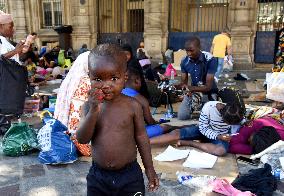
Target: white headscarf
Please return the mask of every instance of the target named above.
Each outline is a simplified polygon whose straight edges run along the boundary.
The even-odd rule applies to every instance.
[[[54,118],[57,119],[66,126],[67,126],[69,118],[70,103],[73,95],[77,88],[78,88],[81,78],[84,77],[88,76],[88,56],[90,52],[88,51],[79,55],[75,61],[74,62],[66,77],[63,81],[61,85],[58,93],[55,107]]]

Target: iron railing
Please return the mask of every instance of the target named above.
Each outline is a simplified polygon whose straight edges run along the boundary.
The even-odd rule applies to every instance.
[[[229,5],[228,0],[170,0],[169,5],[169,14],[170,12],[169,20],[169,32],[210,32],[220,31],[227,26],[228,6]]]
[[[257,21],[257,30],[260,31],[275,31],[279,30],[284,27],[284,1],[282,0],[258,0],[258,4]]]
[[[57,27],[62,25],[62,11],[61,0],[42,0],[42,5],[41,3],[42,9],[42,27],[45,28],[52,28]]]
[[[113,33],[134,32],[144,32],[144,0],[97,0],[98,23],[99,27],[99,33]]]

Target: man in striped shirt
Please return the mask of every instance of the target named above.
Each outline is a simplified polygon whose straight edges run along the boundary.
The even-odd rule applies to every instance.
[[[200,116],[199,121],[199,125],[190,125],[181,129],[177,129],[167,134],[162,135],[158,137],[151,138],[149,142],[153,145],[158,144],[165,144],[177,142],[178,145],[186,145],[194,147],[206,152],[212,154],[219,156],[223,156],[227,153],[229,145],[231,125],[239,124],[243,118],[243,111],[238,105],[234,104],[226,104],[221,102],[215,101],[208,101],[203,107]],[[197,142],[192,140],[199,140],[206,143]]]

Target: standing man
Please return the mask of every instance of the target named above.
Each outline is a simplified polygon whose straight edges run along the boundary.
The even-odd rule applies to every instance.
[[[208,96],[208,100],[212,101],[217,99],[217,93],[218,91],[217,86],[214,80],[214,75],[216,71],[217,65],[217,61],[210,53],[206,52],[200,50],[201,47],[199,38],[195,37],[191,37],[185,44],[185,48],[187,55],[181,61],[181,85],[182,89],[186,89],[189,93],[185,95],[183,100],[179,108],[178,115],[178,120],[186,120],[191,118],[191,113],[198,108],[201,108],[201,100],[196,98],[200,95],[204,94]],[[191,77],[191,86],[188,85],[188,73]]]
[[[229,30],[228,28],[224,28],[222,32],[214,37],[212,44],[211,51],[210,51],[213,55],[213,56],[217,58],[218,62],[217,73],[216,71],[215,77],[217,80],[218,81],[220,75],[223,70],[224,58],[226,54],[226,50],[228,56],[231,55],[231,44]]]

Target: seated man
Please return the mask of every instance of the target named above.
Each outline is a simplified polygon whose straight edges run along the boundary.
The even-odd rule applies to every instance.
[[[128,79],[126,83],[125,82],[125,87],[122,91],[122,93],[128,96],[133,97],[142,105],[143,114],[145,122],[147,126],[146,127],[147,134],[149,138],[161,135],[162,134],[169,132],[174,129],[178,128],[178,127],[165,124],[163,125],[159,125],[157,121],[154,120],[151,114],[148,100],[143,96],[139,93],[139,91],[141,87],[141,75],[139,71],[136,67],[132,66],[128,66],[128,70],[127,71],[128,75]]]
[[[196,92],[199,94],[204,94],[208,95],[208,101],[217,100],[217,93],[218,91],[217,86],[214,80],[214,75],[216,71],[217,67],[217,62],[215,58],[211,54],[207,52],[200,52],[200,40],[196,37],[191,37],[185,44],[185,49],[188,55],[181,60],[181,84],[182,89],[186,89],[189,93],[185,95],[183,100],[179,108],[178,115],[178,120],[185,120],[190,119],[193,108],[197,109],[202,106],[197,107],[197,106],[192,107],[192,98],[196,99],[191,95],[197,95]],[[192,75],[191,76],[191,86],[188,85],[188,74]],[[201,105],[200,101],[197,105]]]
[[[230,138],[229,134],[228,134],[231,129],[231,125],[239,124],[243,117],[243,113],[241,109],[238,105],[234,104],[226,104],[216,101],[208,101],[203,107],[200,116],[199,121],[199,125],[190,125],[186,127],[179,129],[173,130],[172,132],[156,137],[150,139],[150,144],[154,145],[157,144],[163,144],[176,143],[179,145],[186,145],[197,148],[208,153],[213,154],[218,156],[222,156],[226,154],[228,150],[229,146],[228,142]],[[196,142],[192,140],[200,140],[207,143]]]

